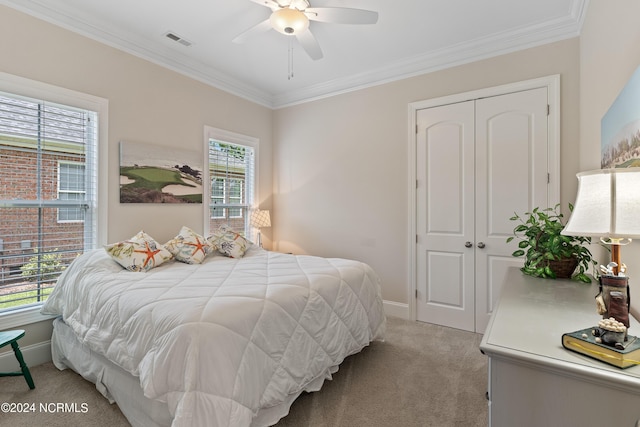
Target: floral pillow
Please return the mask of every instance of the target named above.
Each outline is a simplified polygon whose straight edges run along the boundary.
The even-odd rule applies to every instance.
[[[234,231],[227,225],[222,225],[207,239],[219,252],[226,256],[233,258],[239,258],[243,257],[246,251],[251,247],[252,243]]]
[[[196,233],[188,227],[183,226],[177,236],[169,241],[164,245],[168,251],[172,253],[176,260],[190,264],[198,264],[202,262],[208,254],[212,253],[214,249],[213,245],[206,239],[202,236]]]
[[[142,272],[148,271],[171,259],[172,255],[164,246],[158,243],[150,236],[143,231],[141,231],[131,238],[131,239],[104,246],[107,253],[118,263],[129,271]]]

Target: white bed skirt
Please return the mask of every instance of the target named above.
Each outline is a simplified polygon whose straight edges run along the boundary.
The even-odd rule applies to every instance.
[[[116,403],[131,425],[135,427],[164,427],[171,426],[173,418],[169,412],[167,404],[156,400],[151,400],[144,396],[138,377],[133,376],[101,355],[91,351],[88,347],[79,342],[73,331],[60,318],[56,318],[53,323],[53,333],[51,342],[52,360],[55,366],[62,371],[68,367],[96,385],[96,389],[112,403]],[[274,407],[261,409],[253,420],[251,427],[264,427],[276,424],[278,420],[287,415],[290,407],[300,393],[288,396],[287,401]],[[304,391],[310,392],[319,391],[325,380],[332,378],[332,374],[338,370],[338,366],[333,366],[326,371],[324,376],[319,377],[308,384]]]

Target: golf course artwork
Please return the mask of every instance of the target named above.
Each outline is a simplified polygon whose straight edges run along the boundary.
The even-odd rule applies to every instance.
[[[145,143],[120,141],[120,203],[202,203],[203,192],[202,185],[202,161],[199,153]]]

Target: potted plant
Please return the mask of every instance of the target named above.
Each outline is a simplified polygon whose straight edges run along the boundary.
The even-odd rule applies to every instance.
[[[537,207],[530,212],[525,213],[522,217],[516,213],[510,220],[520,222],[514,229],[514,236],[508,237],[507,242],[518,239],[518,249],[511,254],[515,257],[525,256],[525,262],[521,270],[525,274],[537,277],[548,278],[568,278],[590,284],[591,278],[587,275],[590,265],[596,266],[597,262],[592,259],[592,254],[586,245],[591,244],[591,238],[582,236],[567,236],[560,234],[564,227],[563,214],[559,212],[559,204],[552,208],[541,209]],[[573,205],[569,204],[569,210],[573,211]]]

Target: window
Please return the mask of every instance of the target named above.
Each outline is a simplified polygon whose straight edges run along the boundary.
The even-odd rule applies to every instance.
[[[257,140],[229,132],[207,127],[205,131],[206,146],[208,153],[208,165],[210,202],[207,208],[207,224],[205,224],[205,231],[214,230],[223,224],[228,224],[236,231],[250,238],[249,210],[253,207],[256,170]]]
[[[239,205],[243,204],[244,199],[243,197],[244,179],[228,179],[229,197],[229,205]],[[244,210],[241,208],[229,208],[229,218],[242,218]]]
[[[59,275],[77,255],[96,246],[96,208],[97,204],[96,153],[98,134],[98,112],[5,92],[0,93],[0,313],[40,305],[51,292]]]
[[[85,165],[82,163],[59,162],[58,167],[58,200],[69,200],[82,201],[85,197]],[[65,222],[84,221],[84,208],[58,208],[58,222]]]
[[[213,178],[211,186],[211,203],[215,206],[211,208],[211,218],[225,218],[226,214],[226,209],[221,207],[225,202],[225,178]]]
[[[213,178],[211,185],[211,194],[212,204],[215,205],[211,210],[211,217],[220,219],[229,218],[243,218],[243,208],[231,207],[223,208],[223,206],[243,205],[243,197],[244,179],[220,178]]]

